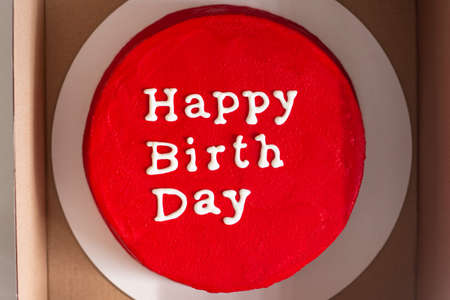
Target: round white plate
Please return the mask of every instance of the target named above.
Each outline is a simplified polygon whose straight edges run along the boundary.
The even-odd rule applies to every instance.
[[[412,153],[409,115],[403,93],[397,77],[387,57],[375,39],[356,17],[334,0],[254,0],[250,1],[228,0],[215,1],[205,0],[131,0],[122,5],[97,28],[81,49],[68,72],[60,93],[53,124],[52,151],[54,179],[61,204],[71,229],[83,249],[95,265],[110,281],[127,294],[136,299],[170,300],[175,299],[249,299],[294,299],[323,300],[332,297],[350,283],[366,268],[383,246],[391,232],[399,215],[408,186]],[[251,6],[269,11],[298,23],[320,38],[340,60],[352,79],[359,99],[366,131],[367,153],[364,177],[359,197],[347,227],[339,237],[320,257],[290,278],[267,289],[227,294],[209,294],[166,279],[144,268],[127,253],[114,238],[100,215],[90,192],[84,173],[82,159],[82,140],[86,117],[94,91],[104,71],[122,47],[137,33],[147,26],[170,12],[191,7],[219,3]]]

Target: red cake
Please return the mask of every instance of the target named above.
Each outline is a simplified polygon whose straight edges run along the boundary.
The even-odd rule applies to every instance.
[[[231,292],[267,287],[290,276],[315,259],[335,240],[345,227],[356,201],[363,174],[365,151],[364,129],[357,99],[350,80],[340,63],[318,39],[299,25],[270,13],[245,7],[227,6],[207,6],[175,12],[152,24],[134,37],[119,53],[106,71],[94,95],[86,125],[83,147],[85,171],[93,197],[105,221],[119,242],[133,257],[150,270],[178,282],[211,292]]]

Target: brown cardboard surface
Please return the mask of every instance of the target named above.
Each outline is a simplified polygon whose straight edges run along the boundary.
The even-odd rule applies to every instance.
[[[14,2],[14,125],[15,137],[16,203],[18,296],[22,300],[41,300],[47,299],[47,262],[45,180],[45,152],[44,148],[45,132],[44,111],[45,107],[44,84],[44,0],[23,0]]]
[[[333,299],[338,300],[374,299],[393,300],[415,299],[416,220],[417,216],[416,151],[414,151],[413,170],[408,195],[398,223],[387,244],[367,270],[354,282]],[[49,299],[128,299],[98,272],[82,251],[70,231],[58,201],[51,172],[51,159],[47,157],[49,171],[47,184],[48,216],[48,263]],[[85,40],[101,21],[124,1],[120,0],[46,0],[46,28],[47,120],[47,137],[51,132],[51,122],[59,90],[72,61]],[[406,95],[411,116],[414,140],[416,146],[417,103],[416,78],[416,5],[415,0],[343,0],[339,1],[357,15],[376,37],[386,51],[398,74]],[[51,148],[49,139],[46,147]]]
[[[450,130],[450,83],[450,37],[449,33],[450,25],[450,2],[446,0],[419,0],[419,19],[420,87],[419,91],[420,107],[420,130],[419,134],[420,144],[420,183],[419,188],[420,206],[418,278],[418,300],[433,300],[450,299],[450,264],[449,260],[450,250],[450,219],[448,215],[450,208],[450,162],[449,158],[450,148],[449,134]]]

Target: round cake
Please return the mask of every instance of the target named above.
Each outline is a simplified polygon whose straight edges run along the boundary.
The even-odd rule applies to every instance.
[[[173,13],[148,26],[125,45],[106,71],[94,94],[86,125],[83,147],[83,156],[86,176],[96,204],[107,225],[120,243],[133,257],[150,270],[180,283],[211,292],[232,292],[267,287],[292,275],[319,256],[342,232],[352,212],[362,182],[365,154],[365,141],[363,124],[357,98],[350,79],[336,57],[314,36],[299,25],[278,16],[252,8],[221,5],[193,8]]]

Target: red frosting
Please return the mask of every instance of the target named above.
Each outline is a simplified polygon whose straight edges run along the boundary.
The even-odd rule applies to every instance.
[[[348,77],[332,54],[314,37],[296,24],[264,12],[248,8],[225,6],[214,6],[192,9],[172,14],[151,25],[127,44],[109,67],[96,91],[87,121],[84,142],[84,164],[89,185],[100,212],[113,233],[130,254],[151,270],[176,281],[212,292],[229,292],[266,287],[290,276],[321,254],[336,238],[346,225],[357,197],[362,178],[365,153],[365,140],[362,120],[356,97]],[[156,223],[157,202],[152,190],[158,188],[175,188],[187,196],[187,207],[182,215],[172,220]],[[177,146],[179,166],[175,171],[160,175],[147,175],[146,170],[151,164],[152,150],[145,144],[149,141],[169,142]],[[155,87],[157,100],[166,100],[163,88],[177,88],[174,105],[178,119],[174,122],[165,121],[167,108],[157,108],[158,120],[153,122],[144,120],[149,111],[149,97],[142,91]],[[269,107],[259,115],[257,125],[247,125],[248,99],[242,95],[243,90],[262,91],[270,97]],[[278,168],[261,168],[257,165],[262,144],[254,139],[259,134],[265,134],[267,142],[279,148],[285,166]],[[224,116],[227,124],[213,124],[217,114],[217,100],[212,96],[213,91],[232,92],[239,97],[239,109]],[[235,225],[225,225],[222,218],[234,216],[233,204],[221,192],[228,190],[249,189],[251,193],[246,200],[242,217]],[[207,188],[214,193],[216,206],[221,210],[220,214],[197,215],[194,210],[194,192]],[[281,103],[272,94],[274,90],[298,90],[290,116],[283,125],[275,125],[274,118],[284,113]],[[202,95],[211,118],[189,118],[185,113],[185,96],[195,93]],[[242,150],[242,158],[251,164],[246,168],[238,168],[234,162],[233,144],[238,134],[249,147]],[[207,169],[210,156],[205,149],[212,145],[225,145],[226,151],[218,154],[220,168],[214,172]],[[198,171],[189,173],[186,168],[190,158],[184,151],[191,147],[196,149]],[[164,198],[166,215],[180,207],[180,200],[175,195]],[[192,146],[186,143],[187,136],[195,138]],[[167,161],[157,165],[161,168],[167,165]]]

